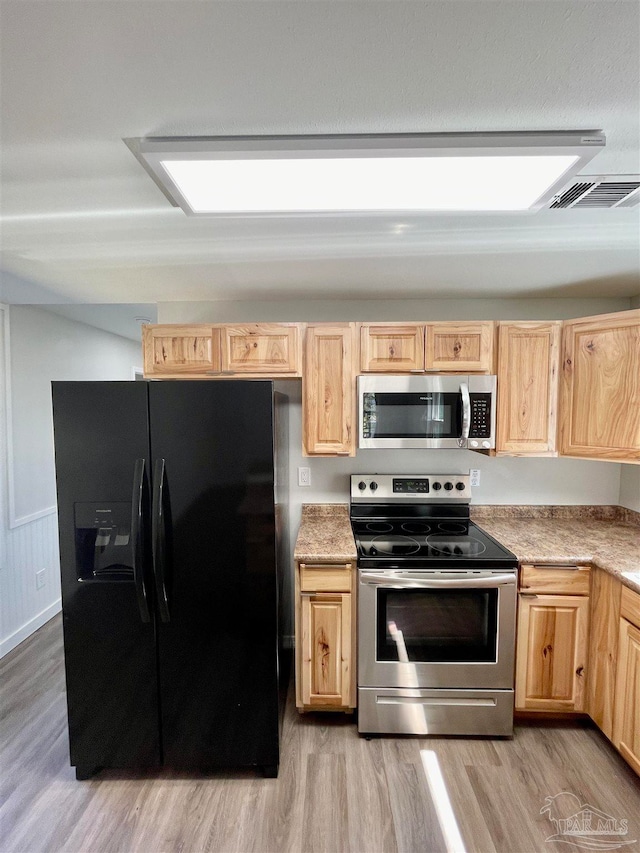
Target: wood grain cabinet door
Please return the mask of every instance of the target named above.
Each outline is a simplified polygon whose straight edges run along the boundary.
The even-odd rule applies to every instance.
[[[450,322],[426,324],[426,370],[437,372],[466,372],[490,374],[494,372],[494,341],[495,321],[483,321],[474,323],[464,323]]]
[[[306,331],[304,370],[302,393],[303,454],[307,456],[322,456],[355,455],[356,450],[355,431],[355,381],[353,360],[355,324],[310,324]]]
[[[517,710],[541,710],[574,712],[584,710],[585,696],[588,614],[589,598],[585,596],[565,596],[520,594],[519,599],[515,705]]]
[[[425,362],[425,329],[423,324],[360,324],[360,371],[366,372],[402,373],[407,372],[424,372]]]
[[[142,327],[144,371],[144,376],[152,378],[187,378],[191,376],[213,375],[219,374],[221,369],[220,356],[220,334],[218,329],[209,325],[146,325]]]
[[[613,739],[613,724],[621,597],[621,582],[614,576],[597,567],[592,569],[589,639],[589,675],[587,687],[587,711],[592,719],[609,739]]]
[[[627,762],[640,774],[640,629],[621,617],[619,628],[619,654],[616,681],[616,698],[613,742]]]
[[[498,370],[497,452],[508,455],[531,456],[557,456],[556,442],[559,354],[561,323],[557,321],[541,323],[498,323],[499,347]]]
[[[318,593],[314,594],[302,594],[300,615],[302,648],[301,673],[301,699],[305,706],[323,706],[346,707],[351,705],[350,685],[351,681],[351,594]]]
[[[267,376],[301,376],[301,351],[300,332],[298,324],[250,324],[246,325],[225,325],[220,327],[222,339],[222,371],[236,374],[255,374]]]
[[[565,321],[563,333],[562,376],[562,389],[560,413],[561,455],[640,463],[640,308],[613,314]]]

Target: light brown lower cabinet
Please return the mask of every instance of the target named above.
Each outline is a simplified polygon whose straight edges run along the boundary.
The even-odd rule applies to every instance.
[[[298,562],[296,574],[296,662],[296,704],[299,710],[334,710],[349,711],[356,706],[355,653],[355,631],[356,621],[354,580],[355,571],[351,563],[335,564],[311,564]]]
[[[562,711],[578,712],[584,710],[587,649],[587,634],[589,599],[585,596],[521,594],[519,608],[518,645],[515,706],[517,710]]]
[[[590,624],[589,633],[589,675],[587,687],[587,711],[592,719],[609,739],[613,739],[613,724],[620,612],[621,584],[617,578],[601,569],[594,567],[592,571]]]
[[[618,661],[616,677],[616,691],[613,734],[613,743],[627,762],[640,774],[640,596],[623,586],[621,597],[618,648]]]
[[[585,692],[588,643],[590,567],[573,565],[564,566],[522,565],[520,572],[520,589],[518,613],[515,704],[516,710],[530,711],[579,712],[585,710]]]

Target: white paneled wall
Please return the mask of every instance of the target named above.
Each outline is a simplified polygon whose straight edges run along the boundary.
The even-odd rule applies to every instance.
[[[57,515],[53,513],[29,523],[5,531],[5,548],[6,558],[0,570],[0,656],[9,651],[50,618],[60,609],[60,584],[57,521]],[[36,589],[36,572],[45,569],[45,585],[40,589]]]
[[[0,408],[0,656],[7,653],[60,609],[60,580],[56,513],[48,511],[55,503],[55,487],[51,401],[51,380],[133,380],[133,367],[140,365],[140,344],[33,306],[0,306],[2,325]],[[44,583],[39,589],[36,584],[36,573],[45,569]]]

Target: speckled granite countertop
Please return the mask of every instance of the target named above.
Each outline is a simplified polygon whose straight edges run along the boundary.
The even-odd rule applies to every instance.
[[[640,593],[640,574],[634,579],[625,577],[625,573],[640,573],[640,527],[635,522],[639,514],[613,507],[487,507],[471,507],[472,520],[514,553],[522,563],[591,563],[617,577],[628,587]]]
[[[627,586],[640,594],[640,574],[637,579],[625,577],[625,573],[640,573],[640,518],[640,514],[617,507],[565,506],[560,507],[546,506],[471,506],[471,517],[481,527],[514,553],[522,563],[591,563],[619,578]],[[294,551],[294,559],[302,561],[356,560],[357,554],[350,524],[348,504],[305,504],[302,508],[302,519]]]
[[[357,553],[349,517],[349,504],[304,504],[302,508],[301,523],[294,551],[294,559],[305,562],[326,561],[356,561]]]

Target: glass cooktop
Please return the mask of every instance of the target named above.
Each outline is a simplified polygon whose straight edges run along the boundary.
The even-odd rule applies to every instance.
[[[351,519],[359,557],[359,566],[364,567],[409,564],[415,567],[419,563],[435,567],[435,561],[451,566],[468,562],[497,563],[501,566],[517,566],[517,557],[474,523],[466,518],[441,519],[389,518],[385,519]]]

